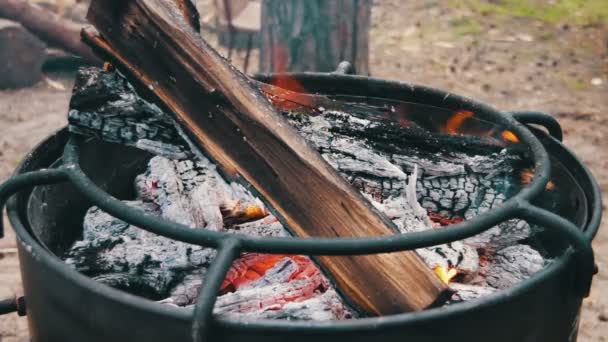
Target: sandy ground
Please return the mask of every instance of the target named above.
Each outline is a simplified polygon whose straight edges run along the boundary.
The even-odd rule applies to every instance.
[[[565,144],[575,151],[593,171],[604,192],[608,192],[608,25],[574,25],[566,21],[550,24],[531,18],[517,18],[506,15],[473,13],[469,8],[431,0],[406,1],[392,0],[378,0],[374,8],[371,38],[371,68],[373,76],[430,85],[484,101],[502,110],[538,110],[556,114],[565,132]],[[0,91],[0,180],[6,179],[25,154],[42,138],[65,125],[72,80],[70,75],[48,74],[49,78],[61,83],[66,90],[59,89],[44,81],[29,89]],[[584,303],[579,342],[595,342],[608,340],[608,282],[608,221],[604,219],[601,230],[594,242],[599,273],[595,278],[591,295]],[[10,231],[8,237],[0,241],[0,298],[7,297],[19,289],[18,261],[14,252],[14,236]],[[0,342],[25,341],[27,336],[26,319],[11,315],[0,318]],[[235,59],[236,66],[242,65],[240,52]]]

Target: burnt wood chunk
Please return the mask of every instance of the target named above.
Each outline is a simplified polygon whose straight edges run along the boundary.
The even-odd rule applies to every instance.
[[[103,38],[91,36],[87,41],[106,45],[106,51],[112,51],[110,59],[140,85],[174,116],[198,149],[213,159],[227,178],[252,185],[295,234],[302,237],[346,237],[390,235],[396,232],[395,226],[356,191],[285,121],[246,76],[238,72],[189,27],[178,8],[170,1],[150,0],[116,1],[99,0],[93,1],[87,18],[100,31]],[[318,261],[329,274],[343,295],[368,314],[381,315],[422,309],[444,299],[448,291],[446,285],[429,269],[414,251],[378,255],[339,257],[319,257]]]

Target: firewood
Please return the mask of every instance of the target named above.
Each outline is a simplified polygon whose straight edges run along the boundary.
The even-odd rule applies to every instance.
[[[46,45],[17,22],[0,19],[0,88],[17,88],[30,86],[42,79],[42,66],[45,60]]]
[[[177,9],[168,1],[100,1],[92,1],[88,19],[101,33],[114,53],[112,61],[132,78],[149,89],[149,93],[174,115],[197,147],[214,159],[228,178],[241,180],[252,185],[279,214],[288,227],[299,236],[347,237],[388,235],[395,233],[395,227],[366,201],[322,159],[272,107],[262,94],[189,28]],[[421,309],[443,300],[448,288],[432,273],[413,251],[388,254],[350,257],[319,257],[318,260],[329,273],[343,294],[355,305],[370,314],[381,315]],[[371,271],[376,274],[372,277],[363,277]]]

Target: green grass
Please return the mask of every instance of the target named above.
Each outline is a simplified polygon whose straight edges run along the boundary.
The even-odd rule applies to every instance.
[[[455,19],[450,21],[450,25],[452,26],[453,30],[456,34],[461,36],[468,35],[474,35],[478,34],[482,32],[482,26],[475,20],[471,18],[461,18],[459,19]]]
[[[497,0],[490,2],[487,0],[452,0],[451,3],[456,6],[465,6],[477,12],[519,17],[525,17],[539,20],[550,23],[568,23],[584,25],[603,23],[608,23],[608,0],[556,0],[550,3],[548,0]]]

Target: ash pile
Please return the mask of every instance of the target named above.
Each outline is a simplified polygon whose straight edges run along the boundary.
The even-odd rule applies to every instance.
[[[503,143],[446,133],[431,133],[413,124],[406,126],[360,114],[364,104],[358,104],[354,113],[327,107],[300,108],[283,111],[283,115],[324,158],[331,165],[378,209],[393,221],[402,234],[446,227],[498,207],[523,186],[531,171],[524,153]],[[134,147],[153,153],[146,171],[133,181],[137,197],[127,204],[148,214],[199,229],[255,236],[289,236],[290,232],[262,201],[240,184],[226,182],[212,162],[196,151],[168,114],[142,98],[119,73],[88,67],[79,72],[69,112],[70,132]],[[196,300],[207,270],[215,255],[214,249],[179,242],[153,234],[115,218],[96,207],[91,207],[84,218],[82,240],[76,242],[64,257],[66,262],[82,273],[113,287],[170,305],[191,309]],[[309,320],[340,320],[359,316],[347,304],[311,258],[306,256],[245,253],[235,261],[222,285],[214,313],[235,318]],[[448,304],[475,299],[509,287],[528,278],[551,262],[543,250],[533,243],[535,232],[540,229],[520,220],[509,220],[477,236],[464,240],[417,250],[427,265],[455,291]],[[277,99],[269,98],[277,106]]]

